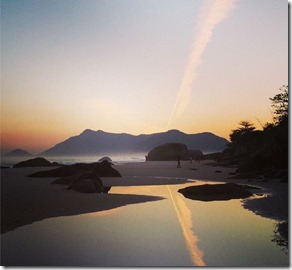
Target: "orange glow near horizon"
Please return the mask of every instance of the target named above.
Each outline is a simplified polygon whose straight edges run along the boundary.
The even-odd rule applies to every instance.
[[[12,150],[20,148],[29,152],[31,151],[32,154],[36,154],[45,150],[53,146],[64,139],[58,134],[47,134],[43,132],[17,131],[19,132],[1,132],[1,143],[2,149]]]
[[[65,140],[71,136],[75,135],[69,128],[67,130],[65,125],[60,126],[57,121],[52,122],[49,118],[45,122],[41,120],[39,121],[25,121],[25,119],[21,117],[17,117],[15,118],[4,118],[6,119],[1,118],[1,149],[8,150],[10,151],[19,148],[32,153],[33,154],[37,154],[52,147],[56,144]]]
[[[288,83],[288,2],[269,0],[265,1],[209,0],[183,1],[122,1],[116,4],[106,0],[86,1],[57,1],[52,4],[50,0],[36,1],[26,0],[25,5],[20,1],[1,1],[1,152],[20,148],[29,152],[41,152],[87,129],[116,133],[126,133],[134,135],[158,133],[173,129],[189,134],[211,132],[228,140],[232,130],[237,128],[239,121],[250,121],[260,130],[260,123],[271,122],[270,103],[269,99],[277,94],[280,86]]]
[[[40,124],[38,127],[36,122],[32,126],[27,124],[23,125],[16,123],[14,125],[2,124],[1,129],[1,148],[10,151],[19,148],[35,154],[46,150],[61,142],[62,142],[71,137],[79,135],[86,128],[94,130],[99,130],[89,127],[74,127],[74,122],[72,127],[59,124],[58,125]],[[213,119],[208,119],[203,116],[196,120],[196,124],[193,124],[194,119],[190,116],[183,121],[175,128],[187,134],[192,134],[204,132],[211,132],[218,136],[222,137],[229,140],[229,135],[233,129],[237,129],[239,121],[244,120],[252,122],[258,130],[262,129],[261,125],[256,119],[248,118],[237,118],[237,116],[229,117],[228,122],[224,119],[215,118]],[[139,131],[140,126],[137,126],[137,131],[136,129],[131,132],[116,129],[112,130],[102,129],[106,132],[115,133],[128,133],[134,135],[158,133],[159,132],[165,132],[166,130],[152,128]],[[267,122],[271,122],[269,114],[265,120],[259,119],[259,120],[263,125]],[[201,129],[195,129],[196,125]]]

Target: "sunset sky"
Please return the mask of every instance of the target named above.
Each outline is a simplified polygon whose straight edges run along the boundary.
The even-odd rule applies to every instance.
[[[196,133],[208,131],[228,139],[230,131],[236,128],[241,120],[249,120],[257,126],[272,121],[270,97],[278,93],[281,86],[288,83],[288,2],[283,0],[139,0],[1,0],[1,150],[20,148],[36,153],[47,149],[71,136],[81,133],[84,129],[101,130],[114,133],[147,134],[174,129],[187,133]]]

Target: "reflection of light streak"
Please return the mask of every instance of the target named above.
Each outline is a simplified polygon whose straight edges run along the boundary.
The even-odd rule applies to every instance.
[[[185,203],[181,198],[177,197],[179,207],[177,206],[173,197],[170,189],[168,185],[167,186],[172,202],[176,213],[183,232],[188,249],[191,255],[192,260],[194,264],[194,265],[201,266],[205,266],[205,262],[203,260],[203,252],[198,248],[197,243],[199,240],[192,230],[192,222],[191,213],[189,209],[187,207]]]
[[[116,208],[105,210],[104,210],[88,213],[83,214],[87,216],[90,217],[94,217],[105,216],[109,216],[116,213],[116,212],[120,211],[120,207],[117,208]]]
[[[225,19],[231,10],[234,4],[234,0],[208,0],[201,10],[197,25],[198,25],[198,31],[194,40],[189,58],[183,78],[177,95],[176,99],[167,127],[168,129],[173,119],[179,117],[184,111],[187,107],[190,101],[191,93],[191,89],[193,82],[197,76],[197,70],[202,61],[202,56],[207,45],[210,41],[212,37],[213,31],[218,24]]]

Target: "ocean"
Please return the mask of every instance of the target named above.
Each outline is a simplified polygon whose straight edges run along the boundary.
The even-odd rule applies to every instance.
[[[106,157],[103,155],[98,155],[94,156],[71,156],[49,157],[43,157],[46,159],[51,162],[56,162],[60,164],[67,165],[69,165],[77,163],[89,163],[98,162],[101,158]],[[111,159],[113,164],[117,165],[121,164],[137,162],[144,162],[145,160],[145,153],[138,153],[132,154],[127,153],[123,154],[118,154],[110,155],[106,156]],[[31,157],[1,157],[1,168],[9,167],[10,168],[14,165],[22,161],[23,161],[37,157],[38,156],[35,156]]]

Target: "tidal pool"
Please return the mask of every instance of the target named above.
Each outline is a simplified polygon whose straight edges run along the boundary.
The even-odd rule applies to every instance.
[[[226,201],[201,202],[184,198],[177,190],[191,184],[178,185],[112,187],[109,193],[161,196],[164,200],[128,205],[110,210],[74,216],[51,218],[22,227],[2,235],[2,265],[9,266],[90,266],[94,267],[103,266],[195,266],[243,266],[247,267],[266,266],[289,266],[289,257],[273,240],[275,221],[258,216],[242,207],[242,202],[238,199]],[[202,183],[196,180],[196,184]]]

